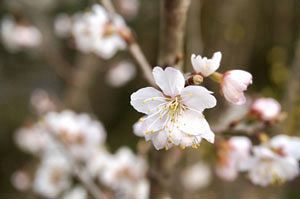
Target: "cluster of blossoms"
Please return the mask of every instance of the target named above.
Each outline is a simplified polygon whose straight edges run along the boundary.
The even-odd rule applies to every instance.
[[[299,175],[299,165],[300,155],[299,151],[300,145],[300,138],[296,137],[291,137],[284,135],[278,135],[259,145],[252,145],[252,144],[249,138],[240,136],[232,137],[228,140],[223,142],[219,150],[219,157],[218,164],[216,169],[218,176],[226,180],[231,181],[237,178],[239,172],[247,172],[250,180],[256,185],[265,186],[272,184],[280,184],[293,179]]]
[[[8,17],[3,18],[1,24],[1,36],[2,42],[7,49],[12,52],[14,52],[26,49],[30,49],[35,48],[39,46],[42,40],[42,36],[39,30],[35,27],[27,23],[23,22],[18,22],[13,19],[15,18],[10,17],[6,16]]]
[[[21,149],[34,155],[41,161],[33,178],[23,170],[19,171],[13,176],[12,181],[17,188],[23,191],[30,188],[35,192],[47,198],[73,198],[75,197],[81,199],[88,198],[88,194],[85,188],[76,184],[74,180],[74,164],[79,164],[82,171],[92,179],[103,186],[103,192],[115,198],[148,198],[149,188],[149,183],[146,178],[147,166],[144,157],[135,155],[128,147],[122,147],[114,154],[109,153],[105,145],[106,133],[103,125],[86,114],[77,114],[68,110],[60,112],[50,112],[45,114],[40,121],[30,126],[24,127],[18,130],[15,138],[16,142]]]
[[[99,5],[94,5],[89,12],[74,15],[74,20],[71,31],[73,36],[75,40],[76,47],[81,51],[87,53],[94,53],[105,59],[111,58],[118,50],[122,50],[126,48],[126,41],[123,39],[128,35],[128,30],[122,17],[118,15],[112,15],[107,13],[103,7]]]
[[[153,69],[153,76],[156,83],[160,90],[153,87],[147,87],[139,90],[131,95],[131,105],[138,111],[145,114],[134,126],[134,131],[136,135],[145,137],[146,140],[151,140],[156,149],[169,148],[175,145],[184,147],[191,147],[197,148],[203,138],[212,143],[214,142],[214,134],[211,129],[203,114],[203,110],[216,106],[216,100],[211,91],[202,86],[196,85],[202,83],[203,78],[210,76],[221,85],[221,89],[225,97],[228,101],[239,105],[245,103],[244,92],[249,84],[253,82],[251,74],[245,71],[237,70],[228,71],[223,75],[214,71],[219,68],[221,59],[221,52],[216,52],[211,60],[200,56],[192,55],[191,61],[195,71],[186,80],[180,71],[172,67],[168,67],[164,70],[158,66]],[[188,81],[192,78],[192,82]]]
[[[299,148],[300,150],[300,138],[296,137],[292,137],[285,135],[277,135],[270,139],[266,134],[258,134],[260,143],[259,145],[254,145],[248,137],[242,136],[234,136],[227,140],[222,140],[217,144],[218,152],[218,159],[216,168],[216,172],[218,176],[226,180],[231,181],[237,178],[239,172],[247,172],[250,180],[256,185],[265,186],[272,184],[280,184],[293,179],[299,175],[299,166],[298,162],[300,158]],[[259,98],[253,102],[250,108],[248,116],[255,117],[260,122],[271,124],[279,120],[281,112],[281,106],[275,99],[269,98]]]

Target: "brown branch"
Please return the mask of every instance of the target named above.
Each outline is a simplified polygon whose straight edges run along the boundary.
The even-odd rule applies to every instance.
[[[131,55],[138,64],[140,67],[146,80],[147,80],[150,85],[155,86],[155,83],[152,74],[152,68],[145,56],[136,40],[135,40],[131,30],[127,25],[127,29],[129,29],[124,31],[126,31],[125,40],[126,40],[128,45],[128,49]],[[112,16],[116,14],[115,9],[111,1],[112,0],[101,0],[101,2],[103,6],[110,14]]]
[[[190,0],[161,0],[161,11],[160,34],[160,46],[158,62],[161,66],[172,65],[176,64],[178,68],[182,68],[183,58],[182,60],[183,55],[184,37],[186,25],[187,12],[190,4]]]
[[[172,65],[176,64],[178,57],[182,56],[183,52],[183,44],[185,29],[186,17],[190,0],[161,0],[161,22],[160,26],[161,30],[160,41],[160,49],[158,61],[160,65]],[[178,165],[183,154],[180,148],[172,148],[171,150],[165,151],[160,151],[152,150],[152,158],[153,162],[151,166],[152,172],[156,173],[164,178],[164,182],[168,182],[167,185],[162,183],[155,178],[150,178],[151,183],[150,198],[171,198],[171,191],[172,183],[176,182],[178,171]],[[182,60],[177,66],[181,68]]]

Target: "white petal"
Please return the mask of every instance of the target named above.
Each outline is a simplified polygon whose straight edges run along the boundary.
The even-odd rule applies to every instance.
[[[216,106],[216,98],[212,95],[210,94],[213,93],[207,90],[207,89],[201,86],[187,86],[182,90],[181,94],[183,101],[183,102],[187,107],[198,111],[201,112],[205,109],[207,108],[211,108],[215,106]]]
[[[139,130],[142,132],[143,132],[144,135],[148,133],[151,133],[159,131],[163,129],[166,119],[167,119],[165,114],[165,116],[161,116],[158,114],[154,114],[143,118],[141,121],[140,128]]]
[[[185,111],[181,117],[179,119],[179,129],[189,135],[198,135],[202,137],[208,141],[212,143],[214,142],[214,133],[212,132],[208,123],[202,114],[199,114],[195,112],[191,111]]]
[[[152,140],[154,147],[158,150],[159,150],[166,147],[166,146],[168,142],[168,133],[164,131],[160,131],[160,132],[155,134],[154,136],[153,134]]]
[[[196,56],[195,54],[192,54],[191,58],[191,62],[193,67],[196,72],[200,73],[204,76],[206,77],[210,75],[216,71],[219,68],[222,56],[221,52],[216,52],[211,59],[209,59],[205,57],[201,57],[200,55]]]
[[[155,67],[153,70],[153,74],[156,84],[160,87],[164,94],[169,95],[167,96],[175,97],[175,96],[180,94],[181,90],[183,89],[185,84],[185,80],[183,74],[178,70],[174,68],[170,67],[168,67],[164,70],[160,67]]]
[[[292,157],[298,160],[300,159],[300,138],[296,137],[292,137],[285,135],[277,135],[270,140],[270,143],[271,147],[276,148],[283,150],[284,154]]]
[[[146,119],[143,117],[139,119],[133,126],[133,130],[134,134],[140,137],[143,137],[144,135],[144,133],[142,129],[142,122],[143,124],[142,120]]]
[[[157,107],[161,104],[165,102],[164,98],[165,98],[161,92],[156,89],[152,87],[148,87],[140,89],[138,91],[134,92],[131,96],[131,105],[138,111],[142,113],[149,114],[154,113],[156,110],[157,112]]]

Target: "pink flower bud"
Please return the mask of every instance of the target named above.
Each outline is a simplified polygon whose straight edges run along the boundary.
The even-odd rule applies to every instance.
[[[226,100],[232,103],[237,105],[241,105],[245,103],[246,99],[243,92],[246,90],[249,84],[252,84],[252,75],[248,72],[241,70],[230,70],[232,71],[227,71],[223,76],[223,78],[221,84],[221,88],[223,93]]]
[[[276,119],[280,113],[281,109],[281,106],[275,99],[271,98],[260,98],[256,100],[255,100],[251,107],[251,113],[252,113],[258,116],[260,120],[268,121]]]

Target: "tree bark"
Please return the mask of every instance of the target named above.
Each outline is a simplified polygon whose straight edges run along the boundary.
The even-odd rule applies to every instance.
[[[182,59],[183,55],[184,37],[186,25],[187,12],[190,4],[190,0],[161,0],[161,10],[160,33],[160,39],[158,64],[162,66],[175,65],[179,68],[181,68],[183,63]]]
[[[181,70],[183,61],[182,61],[184,42],[184,37],[186,26],[186,21],[188,8],[190,4],[190,0],[162,0],[161,3],[160,41],[160,48],[159,52],[158,63],[162,66],[175,66]],[[161,198],[171,198],[178,197],[176,192],[176,197],[171,195],[172,182],[176,181],[178,172],[178,164],[183,152],[178,148],[173,148],[165,151],[160,151],[152,150],[151,155],[152,161],[150,174],[151,188],[150,198],[160,199]],[[177,186],[180,183],[176,182]]]

